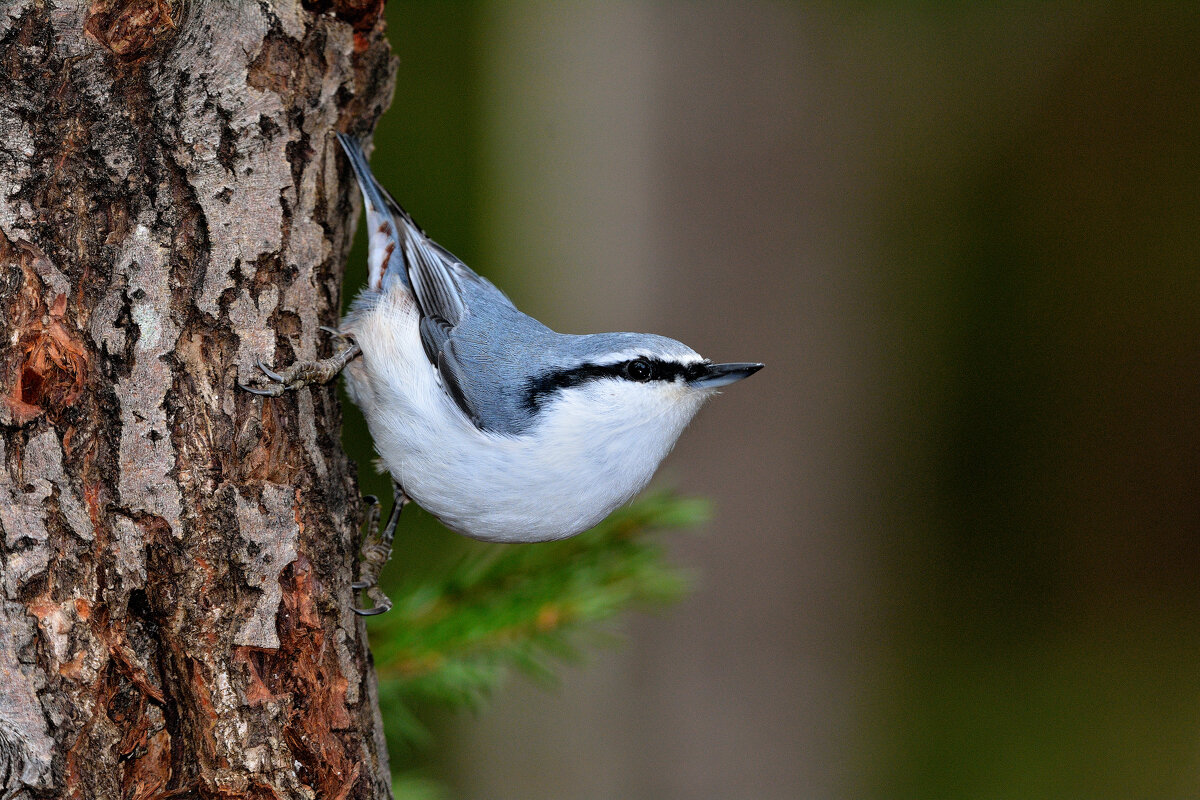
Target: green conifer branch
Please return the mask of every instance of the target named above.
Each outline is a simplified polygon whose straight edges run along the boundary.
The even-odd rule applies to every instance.
[[[579,659],[579,639],[602,640],[601,625],[629,607],[651,608],[678,600],[687,590],[690,578],[681,570],[666,563],[663,545],[651,534],[658,530],[693,527],[708,517],[708,502],[659,492],[617,512],[592,531],[560,542],[514,545],[493,545],[472,550],[439,576],[428,576],[393,595],[394,609],[371,626],[373,652],[380,681],[381,704],[390,744],[402,751],[424,746],[430,738],[413,709],[429,702],[453,708],[479,708],[512,666],[543,680],[553,680],[553,663]]]

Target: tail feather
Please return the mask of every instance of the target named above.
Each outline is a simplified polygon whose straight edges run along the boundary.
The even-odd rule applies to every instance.
[[[360,142],[354,137],[338,132],[336,136],[347,156],[362,194],[367,215],[369,252],[368,261],[368,288],[378,291],[388,288],[394,280],[399,279],[405,286],[410,286],[404,265],[401,238],[402,234],[397,228],[397,224],[404,224],[405,220],[396,220],[386,197],[381,190],[371,171]]]

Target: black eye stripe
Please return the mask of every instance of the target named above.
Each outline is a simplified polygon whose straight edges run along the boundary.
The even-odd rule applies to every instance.
[[[559,390],[583,384],[590,381],[606,378],[615,378],[635,382],[673,381],[681,377],[689,381],[703,374],[706,362],[698,362],[688,365],[647,357],[642,357],[607,365],[585,364],[571,369],[548,372],[527,381],[525,404],[528,409],[535,412],[543,402]],[[635,362],[645,363],[650,368],[650,377],[643,379],[635,378],[630,373],[630,365]]]

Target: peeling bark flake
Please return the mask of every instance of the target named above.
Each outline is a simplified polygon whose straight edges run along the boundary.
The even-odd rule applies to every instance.
[[[172,296],[166,272],[166,252],[153,240],[150,228],[140,223],[134,229],[118,262],[117,272],[125,276],[131,299],[131,316],[138,332],[129,378],[120,382],[117,395],[121,398],[121,422],[119,491],[121,502],[127,509],[142,511],[164,518],[178,536],[181,510],[180,492],[171,475],[175,460],[164,403],[172,385],[171,367],[164,357],[174,350],[179,331],[170,312]]]
[[[20,486],[5,473],[0,474],[0,525],[4,532],[4,548],[7,559],[3,571],[4,596],[14,600],[19,598],[21,589],[31,580],[45,571],[50,559],[49,535],[43,520],[45,511],[44,503],[51,493],[50,482],[31,473],[33,479]],[[0,438],[0,467],[7,457],[5,441]]]
[[[276,617],[282,597],[279,577],[282,570],[296,559],[296,546],[299,527],[295,519],[293,492],[289,487],[267,484],[263,489],[261,506],[238,495],[236,501],[239,526],[246,544],[243,553],[247,584],[261,592],[257,603],[234,639],[234,645],[271,649],[279,648],[279,639],[276,630]]]
[[[49,789],[53,741],[49,734],[36,693],[45,685],[33,664],[23,663],[22,652],[30,649],[35,636],[33,626],[22,605],[0,599],[0,681],[5,689],[0,692],[0,797],[14,797],[22,788]]]

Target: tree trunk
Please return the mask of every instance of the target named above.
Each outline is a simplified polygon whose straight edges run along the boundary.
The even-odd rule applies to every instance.
[[[364,628],[352,613],[351,574],[357,551],[359,506],[353,468],[339,446],[340,412],[332,385],[265,401],[237,389],[259,357],[270,363],[329,355],[332,345],[317,327],[337,321],[342,271],[352,232],[352,182],[331,133],[336,128],[367,134],[391,96],[394,67],[380,21],[382,0],[63,0],[1,0],[0,13],[0,553],[0,798],[376,798],[389,796],[389,776]]]

